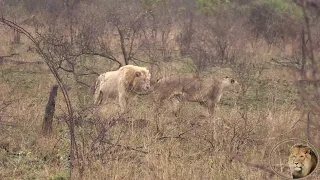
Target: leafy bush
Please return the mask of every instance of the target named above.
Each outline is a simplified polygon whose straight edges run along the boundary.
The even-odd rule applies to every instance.
[[[249,16],[249,23],[253,26],[253,30],[256,34],[256,37],[262,36],[267,42],[270,45],[280,40],[278,39],[294,38],[297,36],[299,28],[295,28],[298,26],[298,22],[302,19],[302,12],[297,5],[291,2],[291,3],[286,0],[270,0],[266,1],[258,1],[254,3]]]
[[[205,14],[209,14],[213,13],[219,8],[221,8],[230,4],[229,1],[230,0],[196,0],[196,4],[200,11],[201,12]]]

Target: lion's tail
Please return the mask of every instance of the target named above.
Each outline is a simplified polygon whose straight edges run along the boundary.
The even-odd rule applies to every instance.
[[[95,81],[93,85],[90,86],[90,93],[93,94],[94,94],[96,89],[97,89],[99,85],[98,80],[99,82],[99,79]]]

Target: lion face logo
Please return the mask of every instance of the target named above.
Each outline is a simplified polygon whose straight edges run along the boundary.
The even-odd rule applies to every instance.
[[[290,152],[289,160],[288,162],[292,176],[295,179],[301,178],[306,176],[310,174],[315,168],[317,164],[317,157],[310,147],[303,145],[295,145],[291,147]]]

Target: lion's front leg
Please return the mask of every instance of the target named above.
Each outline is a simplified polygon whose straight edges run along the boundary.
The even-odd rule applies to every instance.
[[[119,93],[119,103],[121,111],[121,113],[122,113],[126,112],[127,108],[128,100],[129,99],[128,96],[125,95],[125,93]]]

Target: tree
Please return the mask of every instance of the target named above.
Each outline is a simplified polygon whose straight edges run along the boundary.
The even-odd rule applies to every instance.
[[[303,77],[303,80],[297,82],[296,84],[302,99],[302,102],[307,102],[308,106],[305,107],[308,113],[307,120],[307,125],[306,130],[307,140],[318,148],[320,147],[319,136],[320,125],[318,120],[320,109],[320,92],[319,73],[320,71],[319,66],[314,49],[314,41],[313,43],[314,37],[311,29],[312,27],[311,22],[318,20],[318,17],[313,15],[318,12],[313,12],[314,8],[319,11],[320,10],[320,6],[314,6],[318,4],[312,5],[315,2],[311,0],[299,1],[298,0],[294,2],[296,2],[301,8],[303,12],[305,29],[305,34],[302,34],[302,41],[301,45],[302,51],[302,61],[306,63],[311,63],[310,69],[311,73],[304,69],[302,69],[301,73],[301,77]],[[304,39],[308,39],[308,41],[304,41]],[[310,75],[307,74],[310,73]]]
[[[210,14],[216,12],[216,10],[223,7],[228,5],[229,4],[229,0],[196,0],[196,4],[200,11],[205,14]]]
[[[288,39],[296,39],[299,33],[299,22],[302,18],[302,14],[300,9],[296,5],[285,0],[271,0],[269,1],[259,1],[252,3],[253,7],[250,13],[249,22],[253,27],[252,31],[256,34],[256,38],[262,37],[266,40],[270,50],[272,44],[280,44],[282,39],[282,44],[285,45]]]
[[[45,113],[43,122],[42,127],[42,133],[45,135],[50,135],[52,131],[52,127],[53,117],[55,110],[55,104],[58,88],[57,84],[56,86],[55,84],[51,89],[48,102],[45,109]]]

